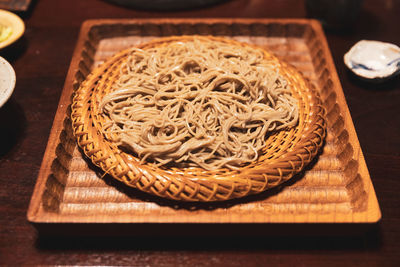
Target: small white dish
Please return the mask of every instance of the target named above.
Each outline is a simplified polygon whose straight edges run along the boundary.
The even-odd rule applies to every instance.
[[[16,77],[15,72],[13,68],[8,61],[7,62],[4,58],[0,57],[0,108],[4,105],[11,96],[14,90],[16,81]]]
[[[21,18],[13,13],[5,10],[0,10],[0,25],[7,28],[11,30],[11,33],[4,40],[0,41],[0,49],[4,48],[4,47],[8,46],[18,40],[23,34],[25,30],[25,25]]]
[[[372,80],[375,79],[385,79],[394,76],[400,72],[400,48],[394,44],[377,41],[362,40],[356,43],[344,56],[344,61],[347,67],[357,75],[363,78]]]

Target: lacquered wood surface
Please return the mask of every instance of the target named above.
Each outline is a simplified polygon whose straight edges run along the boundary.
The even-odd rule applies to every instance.
[[[397,266],[399,262],[400,217],[398,193],[400,189],[400,118],[400,82],[398,77],[384,84],[374,84],[361,82],[348,72],[343,63],[343,54],[359,39],[374,39],[400,44],[400,29],[395,25],[399,22],[400,1],[365,1],[358,21],[348,31],[327,31],[326,35],[361,146],[379,202],[382,213],[381,223],[364,235],[355,237],[349,233],[337,233],[332,237],[314,236],[252,237],[234,227],[232,236],[218,238],[218,231],[209,236],[173,238],[169,237],[111,238],[50,238],[38,237],[33,227],[27,222],[26,214],[46,146],[53,120],[82,22],[87,19],[104,18],[213,17],[274,18],[298,18],[307,17],[303,1],[254,1],[234,0],[208,8],[167,13],[135,10],[114,6],[104,1],[68,1],[42,0],[33,2],[28,12],[20,14],[26,23],[26,32],[23,38],[13,46],[0,51],[0,55],[6,58],[15,68],[17,75],[17,87],[10,101],[0,109],[1,130],[0,175],[0,265],[40,265],[114,265],[153,266],[257,266],[271,264],[281,266],[352,266],[356,265],[371,266]],[[164,234],[170,230],[166,226]]]

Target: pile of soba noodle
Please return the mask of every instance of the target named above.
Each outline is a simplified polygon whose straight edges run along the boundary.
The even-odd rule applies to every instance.
[[[119,147],[130,152],[139,157],[142,162],[147,161],[155,163],[159,166],[167,164],[180,167],[199,167],[209,170],[224,168],[235,169],[242,165],[256,160],[270,133],[285,128],[295,126],[298,120],[298,107],[286,80],[280,75],[277,65],[265,59],[262,51],[254,48],[216,41],[199,40],[195,39],[183,42],[175,41],[159,47],[134,50],[121,68],[119,80],[113,85],[112,92],[104,97],[100,104],[100,110],[107,119],[102,129],[107,139],[117,143]]]

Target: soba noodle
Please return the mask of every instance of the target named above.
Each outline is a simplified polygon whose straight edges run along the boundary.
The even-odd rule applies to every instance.
[[[262,50],[216,41],[194,40],[182,42],[177,41],[152,48],[134,50],[121,68],[118,81],[113,85],[112,92],[101,99],[100,108],[103,116],[107,118],[103,128],[104,135],[111,141],[116,142],[118,146],[138,156],[142,162],[147,160],[160,166],[172,163],[176,166],[195,166],[210,170],[226,167],[232,169],[256,160],[270,133],[282,129],[295,126],[298,120],[298,108],[296,99],[292,97],[289,83],[280,75],[278,66],[265,58]]]

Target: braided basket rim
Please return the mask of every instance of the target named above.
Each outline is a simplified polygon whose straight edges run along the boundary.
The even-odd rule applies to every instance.
[[[219,201],[242,197],[261,192],[281,184],[303,170],[314,158],[318,153],[324,142],[326,131],[325,110],[319,95],[315,88],[293,67],[282,61],[264,49],[257,46],[220,37],[192,35],[194,36],[176,36],[159,38],[119,52],[93,70],[74,93],[71,108],[72,127],[78,144],[82,151],[94,164],[113,177],[127,185],[160,197],[185,201]],[[215,171],[206,171],[200,168],[194,168],[180,169],[176,168],[164,169],[158,168],[151,164],[141,164],[134,156],[122,151],[114,144],[105,139],[99,127],[101,117],[96,113],[98,102],[98,95],[104,92],[104,85],[108,91],[116,77],[115,70],[134,49],[139,48],[143,49],[166,44],[170,42],[178,41],[185,42],[194,38],[203,41],[212,41],[223,42],[235,45],[251,47],[262,51],[267,59],[273,61],[279,66],[281,75],[285,77],[291,85],[293,94],[299,100],[299,122],[297,126],[287,130],[282,130],[268,137],[268,147],[256,162],[244,166],[234,171],[226,169],[222,169]]]

